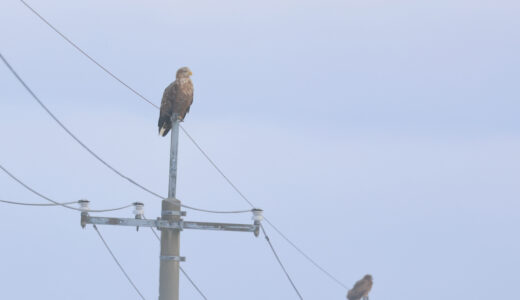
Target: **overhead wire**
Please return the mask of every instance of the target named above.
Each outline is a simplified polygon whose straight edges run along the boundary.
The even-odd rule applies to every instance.
[[[268,218],[264,216],[264,220],[285,240],[302,255],[317,268],[321,271],[327,276],[339,285],[346,289],[349,289],[349,287],[343,283],[330,273],[321,266],[294,243],[284,234],[281,231],[278,227],[271,222]],[[252,208],[256,207],[224,173],[218,166],[211,158],[196,141],[182,126],[181,128],[186,135],[196,147],[216,170],[229,184],[238,194],[241,198],[247,202]]]
[[[117,258],[114,254],[109,246],[105,240],[95,224],[93,224],[93,226],[95,230],[113,259],[120,269],[126,278],[133,287],[135,290],[143,300],[145,300],[145,298],[143,295],[131,279]]]
[[[140,98],[159,110],[158,106],[131,87],[89,55],[56,28],[33,8],[24,1],[20,0],[23,4],[52,29],[62,37],[66,41],[76,49],[100,68]],[[181,129],[208,161],[217,171],[244,200],[254,208],[253,204],[236,186],[224,173],[195,140],[181,124]],[[348,286],[344,284],[334,276],[328,272],[315,261],[312,259],[302,250],[291,241],[266,217],[263,217],[269,225],[274,228],[276,232],[280,234],[284,240],[285,240],[317,268],[339,285],[348,290]]]
[[[18,80],[24,87],[50,116],[77,142],[92,155],[106,166],[120,176],[126,179],[130,182],[151,194],[159,198],[163,199],[165,198],[146,188],[120,172],[109,164],[95,153],[78,138],[56,117],[34,93],[6,60],[0,52],[0,58]],[[75,202],[67,203],[59,203],[43,195],[31,188],[12,174],[0,164],[0,168],[8,175],[27,189],[39,196],[53,203],[49,205],[56,205],[75,210],[85,212],[104,212],[122,209],[132,206],[132,204],[120,208],[100,210],[82,209],[71,207],[66,204],[76,203]],[[213,213],[238,213],[249,212],[252,210],[224,211],[210,210],[197,208],[186,205],[181,206],[194,210]],[[204,299],[207,299],[200,289],[181,266],[181,270],[186,277]],[[115,257],[112,252],[111,254],[114,258],[127,278],[138,292],[142,296]],[[23,205],[36,205],[34,204],[22,203],[17,203],[10,201],[0,200],[0,202]],[[111,252],[108,246],[97,229],[94,224],[94,226],[109,251]],[[48,204],[36,204],[38,206],[48,206]],[[151,228],[157,238],[158,238],[157,233]]]
[[[194,287],[202,297],[206,300],[208,299],[202,292],[198,287],[193,281],[191,278],[181,266],[179,266],[179,267],[181,271]]]
[[[218,210],[213,210],[197,208],[183,204],[181,204],[181,206],[192,210],[210,213],[221,214],[230,214],[247,213],[251,213],[252,211],[252,209],[240,210],[224,211]]]
[[[339,285],[348,290],[350,288],[349,287],[340,281],[334,276],[322,267],[296,245],[279,230],[267,217],[264,217],[264,219],[279,235],[295,249],[310,262],[317,268]]]
[[[120,207],[109,209],[99,209],[101,210],[85,209],[72,207],[66,204],[65,204],[55,201],[48,197],[40,193],[29,186],[20,179],[13,175],[13,174],[0,164],[0,169],[4,171],[7,175],[17,182],[25,188],[38,196],[54,204],[55,205],[64,207],[73,210],[84,212],[106,212],[120,210],[133,206],[133,204],[131,204]]]
[[[30,190],[30,191],[47,200],[53,202],[48,204],[46,203],[29,203],[10,201],[0,199],[0,202],[11,204],[19,205],[32,206],[65,206],[65,207],[86,212],[101,212],[117,210],[127,208],[133,205],[128,205],[120,208],[104,210],[89,210],[72,208],[66,205],[71,204],[78,203],[78,201],[74,201],[62,203],[56,202],[37,192],[28,186],[8,171],[0,164],[0,167],[4,172],[23,186]],[[125,276],[134,288],[138,292],[140,296],[144,299],[144,298],[138,289],[129,277],[122,266],[117,259],[106,242],[97,228],[97,227],[94,223],[93,226],[96,231],[115,261],[118,265]],[[203,298],[207,300],[207,298],[183,268],[179,266],[182,272],[190,282]],[[160,241],[160,238],[152,226],[150,228],[157,239]]]
[[[67,205],[71,204],[78,203],[78,201],[64,202],[58,203],[60,204],[48,203],[33,203],[19,202],[4,200],[0,199],[0,202],[10,204],[28,206],[54,206]]]
[[[157,108],[160,108],[152,102],[147,99],[127,84],[121,80],[107,69],[90,56],[78,46],[56,28],[28,4],[24,0],[20,0],[23,4],[37,16],[52,29],[77,50],[80,52],[92,62],[112,77],[145,101]]]
[[[87,151],[99,161],[107,167],[118,175],[151,194],[155,195],[157,197],[164,198],[150,190],[136,182],[134,180],[123,174],[108,163],[99,156],[92,150],[87,146],[75,135],[59,120],[35,94],[4,57],[0,52],[0,58],[8,68],[11,72],[38,103],[57,124],[78,143]]]
[[[121,172],[106,161],[97,154],[66,127],[38,97],[18,74],[1,53],[0,54],[0,58],[12,73],[22,85],[31,95],[37,102],[62,129],[90,154],[108,168],[121,177],[125,179],[129,182],[138,187],[144,191],[160,199],[166,198],[152,191]],[[190,209],[204,212],[213,213],[223,214],[232,213],[240,213],[249,212],[252,210],[240,210],[228,211],[212,210],[197,208],[189,205],[181,204],[181,206]]]
[[[303,300],[303,298],[293,281],[290,276],[280,259],[269,238],[265,231],[264,227],[261,224],[260,226],[261,228],[265,238],[269,245],[274,255],[280,266],[284,272],[290,283],[295,291],[299,297],[299,298]]]
[[[126,208],[133,205],[129,205],[122,207],[113,209],[99,210],[92,210],[80,209],[69,206],[65,204],[70,204],[75,202],[60,203],[53,200],[41,194],[27,185],[19,179],[12,174],[6,169],[0,164],[0,168],[8,175],[23,186],[30,191],[43,198],[51,202],[51,205],[57,205],[62,206],[67,208],[84,212],[102,212],[118,210]],[[99,231],[96,225],[92,224],[95,230],[116,263],[127,279],[134,288],[141,298],[145,300],[145,298],[131,279],[126,272],[123,267],[120,263]],[[34,204],[17,202],[0,200],[0,201],[13,204],[26,205],[36,205]],[[45,204],[35,204],[41,206],[45,206]]]

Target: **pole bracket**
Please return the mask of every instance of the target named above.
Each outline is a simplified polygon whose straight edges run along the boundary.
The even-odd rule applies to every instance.
[[[186,216],[186,211],[168,210],[164,210],[161,212],[162,216]]]
[[[167,256],[161,255],[160,258],[160,260],[166,261],[170,261],[185,262],[186,260],[186,258],[182,256]]]

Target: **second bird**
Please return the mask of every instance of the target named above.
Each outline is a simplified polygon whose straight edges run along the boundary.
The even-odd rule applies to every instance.
[[[349,300],[358,300],[362,299],[365,300],[369,300],[368,293],[369,293],[371,289],[373,284],[373,280],[371,275],[367,274],[361,280],[357,281],[352,289],[348,291],[347,298]]]
[[[161,103],[159,121],[158,120],[159,134],[161,136],[166,136],[172,127],[171,118],[173,114],[177,114],[179,120],[183,122],[185,115],[189,112],[193,99],[193,84],[190,78],[192,74],[191,70],[187,67],[182,67],[177,72],[175,81],[173,82],[165,89]]]

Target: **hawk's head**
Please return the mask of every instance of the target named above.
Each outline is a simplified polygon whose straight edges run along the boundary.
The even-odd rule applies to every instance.
[[[372,276],[368,274],[366,275],[365,275],[363,279],[366,280],[372,281]]]
[[[176,78],[189,78],[192,74],[191,70],[187,67],[183,67],[179,69],[178,70],[176,74]]]

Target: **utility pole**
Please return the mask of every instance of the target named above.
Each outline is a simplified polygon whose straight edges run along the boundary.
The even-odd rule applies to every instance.
[[[129,226],[138,228],[141,227],[155,227],[161,231],[160,268],[159,291],[159,300],[179,300],[179,263],[186,260],[180,256],[180,231],[187,229],[224,231],[254,232],[255,237],[258,237],[263,216],[263,211],[260,209],[252,209],[253,218],[253,224],[244,224],[201,222],[184,221],[181,217],[186,215],[185,211],[181,211],[181,203],[176,197],[176,187],[178,152],[179,122],[177,114],[172,115],[171,141],[168,198],[162,200],[162,205],[161,218],[153,219],[144,219],[144,204],[141,202],[134,203],[135,208],[134,212],[135,218],[96,217],[89,214],[89,200],[80,200],[81,216],[80,224],[84,229],[87,224]]]
[[[180,229],[161,229],[161,236],[160,265],[159,300],[179,300],[179,264],[181,260],[180,253]],[[180,201],[176,199],[176,186],[177,172],[178,150],[179,124],[178,114],[173,114],[171,120],[172,125],[171,132],[170,164],[169,169],[169,179],[168,198],[162,201],[162,210],[161,214],[163,220],[179,222],[181,219],[181,205]]]

